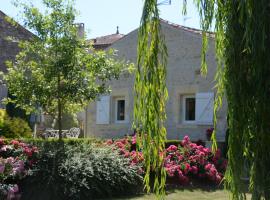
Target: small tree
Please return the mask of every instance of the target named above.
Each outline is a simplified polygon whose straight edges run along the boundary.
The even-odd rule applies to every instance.
[[[109,51],[106,53],[102,51],[94,51],[89,43],[83,38],[78,37],[78,32],[75,22],[74,24],[76,10],[73,7],[74,1],[56,0],[42,0],[43,5],[48,9],[44,12],[41,12],[36,8],[31,5],[21,4],[24,9],[24,20],[25,26],[34,32],[37,36],[28,41],[19,42],[20,47],[22,51],[17,55],[15,62],[8,62],[8,73],[3,77],[7,82],[9,90],[16,98],[11,101],[21,108],[25,109],[28,113],[35,112],[41,107],[44,111],[54,116],[58,115],[59,133],[61,139],[62,121],[62,116],[63,112],[77,112],[98,96],[109,91],[109,87],[105,83],[112,78],[118,78],[120,71],[127,65],[114,59],[114,51]]]

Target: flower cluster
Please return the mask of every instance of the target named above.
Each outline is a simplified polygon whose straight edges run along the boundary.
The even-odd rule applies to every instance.
[[[129,158],[130,160],[130,164],[133,165],[137,165],[141,166],[139,173],[142,174],[143,172],[143,167],[142,169],[144,159],[143,156],[142,152],[137,151],[132,148],[133,145],[136,145],[136,136],[131,137],[133,138],[125,137],[125,138],[114,141],[112,140],[107,140],[105,144],[108,145],[113,145],[116,147],[113,149],[118,151],[121,156],[122,154],[125,158]]]
[[[169,179],[176,179],[178,184],[189,184],[192,178],[206,179],[214,183],[219,184],[223,178],[223,174],[226,168],[227,160],[221,157],[221,153],[218,149],[214,154],[210,149],[198,144],[191,142],[189,137],[186,135],[180,143],[176,145],[170,145],[164,152],[160,152],[164,155],[164,167],[168,175]],[[119,154],[131,159],[131,165],[143,165],[143,154],[131,149],[132,145],[136,144],[136,135],[131,138],[127,137],[123,139],[115,140],[117,141],[109,140],[106,143],[106,144],[115,146],[115,149],[119,151]]]
[[[219,184],[223,176],[223,173],[226,167],[227,161],[221,157],[221,153],[219,149],[214,155],[211,150],[202,146],[191,142],[188,136],[185,136],[181,144],[177,146],[173,145],[170,146],[166,149],[165,168],[169,177],[178,177],[180,184],[185,184],[189,183],[190,178],[205,178],[215,183]]]
[[[9,199],[16,199],[16,196],[19,191],[18,187],[17,182],[26,176],[28,172],[36,161],[38,151],[37,147],[28,145],[28,144],[16,140],[8,141],[0,138],[0,182],[1,180],[0,189],[0,195],[4,195]]]

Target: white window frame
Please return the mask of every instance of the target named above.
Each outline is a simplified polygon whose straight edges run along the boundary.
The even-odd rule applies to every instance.
[[[196,115],[195,115],[195,119],[193,120],[187,120],[185,119],[186,109],[186,99],[189,98],[194,98],[195,100],[195,112],[196,114],[196,98],[195,94],[193,95],[183,95],[182,98],[183,103],[182,104],[182,123],[187,124],[196,124]]]
[[[126,123],[127,122],[126,107],[126,102],[127,102],[125,98],[123,97],[117,97],[119,98],[115,98],[115,107],[114,105],[115,111],[115,123]],[[118,101],[121,101],[119,100],[124,100],[125,101],[125,105],[124,110],[125,108],[124,116],[124,120],[117,120],[117,116],[118,106]]]

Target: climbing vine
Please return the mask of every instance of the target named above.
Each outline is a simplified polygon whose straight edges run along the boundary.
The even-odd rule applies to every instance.
[[[249,190],[252,194],[252,200],[270,199],[270,114],[270,17],[270,7],[269,0],[246,0],[242,1],[230,0],[194,0],[201,18],[202,38],[202,74],[207,73],[206,56],[208,42],[207,40],[208,32],[214,23],[217,63],[217,67],[215,79],[216,83],[216,94],[214,110],[215,120],[217,111],[222,105],[222,97],[226,97],[228,104],[228,112],[227,116],[229,133],[228,150],[228,167],[225,180],[227,188],[231,190],[231,199],[237,200],[247,199],[244,192],[245,184],[243,178],[249,175]],[[167,94],[165,83],[166,75],[166,49],[160,27],[157,0],[145,0],[139,35],[138,58],[138,70],[136,75],[135,86],[136,95],[135,102],[135,123],[141,136],[141,142],[146,158],[147,173],[145,179],[147,187],[149,183],[150,165],[154,163],[153,168],[157,171],[156,175],[162,171],[161,167],[163,158],[159,156],[159,150],[163,147],[166,133],[163,124],[165,117],[165,105]],[[160,178],[156,178],[156,192],[161,192],[166,175],[162,173]],[[215,134],[213,134],[214,148],[216,149]],[[183,0],[185,6],[188,0]],[[184,13],[186,12],[184,5]]]
[[[157,6],[157,0],[151,0],[149,1],[145,1],[139,32],[138,52],[137,65],[137,70],[135,80],[135,91],[134,122],[140,147],[143,151],[146,165],[146,174],[144,180],[147,191],[150,192],[150,182],[153,177],[154,183],[154,192],[162,199],[164,195],[164,189],[166,177],[166,173],[162,166],[163,166],[163,156],[161,152],[164,150],[166,137],[166,130],[164,126],[164,122],[166,118],[165,107],[167,98],[166,77],[167,50],[165,45],[164,38],[161,32],[158,7]]]

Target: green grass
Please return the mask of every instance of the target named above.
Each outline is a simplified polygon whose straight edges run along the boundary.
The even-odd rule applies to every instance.
[[[209,191],[197,189],[191,190],[183,190],[180,189],[176,190],[171,190],[167,193],[166,198],[168,200],[229,200],[229,194],[227,191],[223,190],[217,190]],[[134,200],[155,200],[155,196],[152,194],[148,195],[144,195],[136,197],[132,197],[119,199],[114,199],[117,200],[129,200],[127,199]],[[249,194],[247,199],[250,200],[250,197]]]

